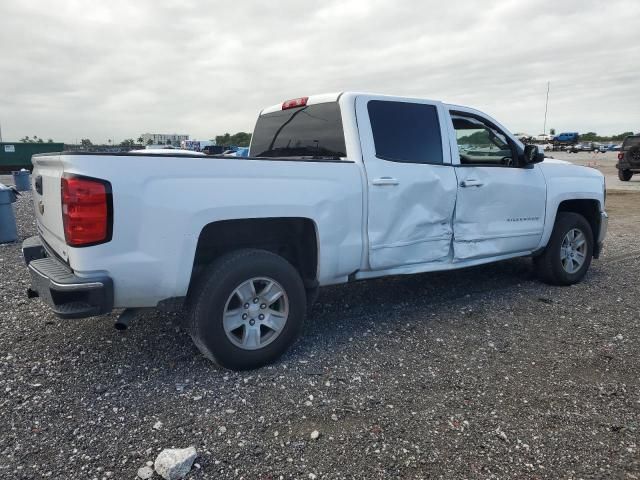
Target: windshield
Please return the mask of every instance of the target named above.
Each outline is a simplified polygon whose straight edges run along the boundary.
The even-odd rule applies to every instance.
[[[338,102],[331,102],[267,113],[259,117],[253,133],[249,156],[256,157],[299,157],[322,158],[338,158],[346,156],[346,151],[344,135]]]

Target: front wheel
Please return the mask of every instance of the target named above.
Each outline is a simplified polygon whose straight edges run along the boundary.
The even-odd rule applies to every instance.
[[[572,212],[558,212],[552,234],[546,248],[542,254],[534,259],[534,265],[538,275],[544,282],[554,285],[570,285],[579,282],[585,275],[590,265],[593,252],[593,235],[590,225],[583,216]]]
[[[252,369],[268,364],[282,355],[300,334],[306,313],[306,297],[303,283],[296,269],[282,257],[264,250],[246,249],[229,253],[216,260],[204,274],[194,292],[190,317],[190,333],[195,344],[206,357],[223,367],[236,370]]]
[[[633,174],[630,170],[626,169],[618,169],[618,176],[621,181],[628,181],[632,178]]]

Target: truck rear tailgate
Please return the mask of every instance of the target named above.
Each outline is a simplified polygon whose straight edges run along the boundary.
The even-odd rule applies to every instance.
[[[33,200],[38,231],[42,239],[50,249],[66,261],[68,256],[64,235],[63,221],[61,203],[61,178],[64,172],[63,165],[58,154],[34,155],[32,159],[34,167],[32,176],[33,186]]]

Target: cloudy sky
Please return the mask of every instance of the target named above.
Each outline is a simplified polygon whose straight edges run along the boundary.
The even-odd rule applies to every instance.
[[[366,0],[198,1],[108,0],[0,0],[0,120],[4,141],[34,135],[66,142],[89,137],[94,143],[138,137],[142,132],[187,133],[193,138],[210,138],[220,133],[252,130],[259,109],[289,98],[331,91],[354,90],[424,97],[473,106],[493,115],[513,131],[542,133],[547,80],[551,83],[547,128],[607,134],[640,130],[640,2],[636,0],[518,0],[486,1]]]

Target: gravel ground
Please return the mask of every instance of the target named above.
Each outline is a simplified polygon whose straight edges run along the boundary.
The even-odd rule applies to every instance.
[[[199,355],[186,332],[179,327],[180,315],[148,313],[123,333],[113,329],[114,316],[62,322],[38,301],[25,298],[28,276],[21,259],[19,244],[0,246],[0,477],[15,479],[135,478],[137,470],[164,448],[195,446],[200,454],[188,478],[245,479],[309,478],[640,478],[640,361],[639,342],[640,194],[609,194],[610,233],[603,259],[595,261],[586,280],[578,286],[556,289],[536,282],[527,259],[460,271],[380,280],[324,289],[306,326],[304,336],[278,364],[244,374],[220,370]],[[28,193],[16,205],[21,238],[35,234]]]

